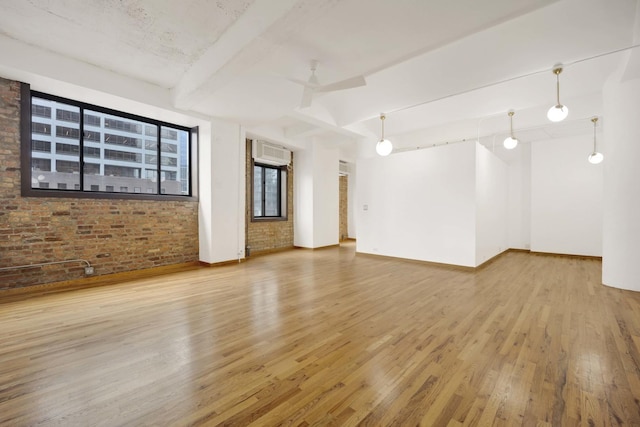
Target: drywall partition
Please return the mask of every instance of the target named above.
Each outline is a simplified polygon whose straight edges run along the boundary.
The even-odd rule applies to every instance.
[[[505,162],[497,157],[485,147],[476,143],[476,252],[475,267],[483,263],[504,251],[508,248],[507,224],[508,176],[508,168]]]
[[[358,161],[356,190],[357,248],[357,252],[473,267],[475,264],[476,253],[475,238],[475,181],[476,149],[474,141],[408,152],[397,153],[384,157],[375,157]]]
[[[586,134],[582,136],[534,142],[531,148],[531,250],[538,252],[594,256],[602,256],[603,165],[592,165],[586,159],[592,149],[592,135]],[[598,135],[601,140],[603,135]]]
[[[298,247],[315,248],[339,244],[339,149],[314,138],[314,140],[309,141],[308,148],[295,152],[296,166],[296,172],[294,176],[294,198],[295,202],[294,217],[294,245]]]
[[[199,150],[200,158],[199,165],[200,199],[199,224],[200,262],[215,263],[244,258],[245,224],[245,134],[239,125],[213,119],[210,128],[201,131]]]

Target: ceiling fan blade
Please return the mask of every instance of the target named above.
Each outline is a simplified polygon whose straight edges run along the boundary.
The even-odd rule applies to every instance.
[[[286,79],[290,81],[306,87],[309,86],[309,83],[306,81],[294,78],[288,77]]]
[[[315,76],[311,76],[309,80],[310,81],[304,81],[299,79],[287,77],[287,80],[296,83],[305,87],[306,88],[316,89],[320,87],[318,83],[317,79]]]
[[[362,76],[356,76],[351,78],[350,78],[333,83],[321,86],[314,90],[318,92],[326,92],[342,90],[347,89],[364,86],[366,85],[366,79]]]
[[[309,87],[305,86],[302,97],[302,99],[300,104],[300,108],[307,108],[311,106],[312,99],[313,95],[313,91],[314,90]]]

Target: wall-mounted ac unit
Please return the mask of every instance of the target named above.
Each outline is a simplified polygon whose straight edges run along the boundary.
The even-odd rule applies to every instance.
[[[340,160],[339,163],[339,175],[349,175],[350,171],[350,164],[342,160]]]
[[[255,162],[265,164],[278,166],[289,165],[291,161],[291,152],[281,147],[276,146],[260,140],[252,140],[252,156]]]

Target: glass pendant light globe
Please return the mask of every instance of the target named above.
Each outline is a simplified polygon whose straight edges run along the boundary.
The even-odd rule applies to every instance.
[[[377,143],[376,148],[376,152],[381,156],[385,156],[389,155],[392,151],[393,150],[393,146],[391,142],[390,141],[386,139],[382,139]]]
[[[547,116],[550,121],[555,122],[559,122],[565,119],[568,115],[568,107],[563,105],[559,104],[551,107],[548,111]]]
[[[593,124],[593,130],[594,128],[593,137],[593,149],[592,153],[588,156],[588,161],[592,164],[598,164],[602,162],[604,157],[602,153],[598,152],[596,146],[596,129],[598,118],[599,117],[593,117],[591,120]]]
[[[517,146],[518,142],[518,139],[516,138],[508,137],[504,140],[503,144],[506,149],[513,149]]]
[[[516,147],[518,143],[518,139],[514,137],[513,126],[513,117],[515,113],[515,111],[511,110],[507,113],[510,119],[510,136],[509,136],[504,140],[503,145],[505,148],[510,150],[515,148]]]
[[[588,156],[588,161],[592,164],[598,164],[602,162],[604,157],[602,153],[598,152],[594,152]]]
[[[560,103],[560,90],[559,75],[563,70],[562,66],[559,64],[553,67],[553,72],[556,77],[556,104],[549,109],[547,115],[548,119],[553,122],[559,122],[563,120],[567,117],[568,113],[568,108]]]

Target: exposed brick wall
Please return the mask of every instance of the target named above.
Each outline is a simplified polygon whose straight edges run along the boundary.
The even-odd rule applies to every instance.
[[[20,83],[0,79],[0,267],[74,259],[87,259],[95,268],[95,274],[99,275],[198,261],[198,203],[191,201],[154,201],[20,197]],[[70,280],[84,277],[83,264],[69,264],[0,272],[0,289]]]
[[[246,213],[246,243],[251,249],[251,254],[293,247],[294,238],[293,213],[293,159],[290,167],[288,171],[287,208],[287,221],[251,221],[252,197],[252,145],[250,140],[247,140],[246,159],[246,204],[247,208]]]
[[[340,176],[339,180],[339,242],[348,238],[348,176]]]

